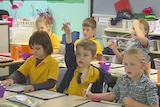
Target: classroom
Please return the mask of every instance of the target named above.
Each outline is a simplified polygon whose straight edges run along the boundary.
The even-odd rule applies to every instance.
[[[104,0],[0,0],[0,33],[2,37],[0,44],[0,106],[19,107],[53,107],[53,105],[57,107],[130,107],[128,106],[136,107],[140,106],[147,107],[160,107],[159,101],[160,95],[160,13],[160,9],[157,0],[148,1],[148,0]]]

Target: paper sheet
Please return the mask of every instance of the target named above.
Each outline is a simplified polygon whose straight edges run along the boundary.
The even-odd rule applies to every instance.
[[[24,87],[27,85],[16,84],[14,84],[12,85],[7,87],[6,90],[9,91],[16,92],[20,92],[24,91]]]
[[[90,102],[83,104],[77,107],[122,107],[122,106],[117,104],[117,105],[110,104],[106,103],[94,102]]]
[[[51,91],[49,90],[40,90],[36,91],[27,93],[24,94],[27,95],[38,98],[46,100],[59,97],[66,95],[65,94]]]

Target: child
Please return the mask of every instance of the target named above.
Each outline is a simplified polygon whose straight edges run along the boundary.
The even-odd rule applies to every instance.
[[[109,101],[113,101],[118,100],[118,103],[124,104],[127,107],[158,107],[159,99],[158,95],[157,94],[157,88],[155,84],[145,75],[143,74],[143,70],[146,65],[146,57],[144,51],[138,48],[134,48],[127,50],[123,58],[123,62],[125,66],[125,72],[127,73],[119,77],[112,91],[108,93],[96,94],[89,92],[85,95],[89,98],[100,98],[103,100]]]
[[[58,61],[51,56],[53,50],[52,46],[51,41],[48,34],[46,32],[42,31],[35,31],[30,38],[29,43],[30,48],[33,50],[33,55],[25,61],[25,62],[18,70],[13,72],[8,78],[2,82],[3,85],[8,86],[9,86],[15,83],[18,83],[25,80],[27,78],[30,80],[31,84],[26,86],[24,90],[24,92],[28,92],[43,89],[47,89],[56,90],[55,85],[58,78],[59,66]]]
[[[145,53],[147,57],[147,61],[149,65],[150,61],[150,57],[149,53],[150,43],[148,38],[149,28],[148,22],[144,19],[141,19],[141,18],[137,20],[134,20],[133,25],[132,37],[133,39],[126,44],[126,48],[125,46],[123,53],[122,51],[122,54],[120,53],[116,47],[116,46],[115,42],[111,41],[113,42],[110,42],[110,46],[109,46],[112,50],[120,62],[122,62],[123,56],[123,55],[128,49],[133,48],[139,48],[143,49],[143,50]],[[149,77],[149,73],[148,68],[147,66],[144,70],[145,74]]]
[[[103,51],[101,43],[94,37],[94,35],[96,31],[96,20],[95,22],[94,18],[86,18],[83,22],[82,26],[83,28],[83,35],[85,39],[87,39],[91,40],[96,43],[97,48],[96,55],[96,59],[100,61],[102,60],[102,49]],[[75,46],[79,41],[80,43],[81,39],[77,39],[79,40],[75,41]]]
[[[88,39],[81,40],[76,46],[76,52],[74,52],[74,45],[72,40],[71,31],[69,26],[68,23],[66,24],[64,24],[62,28],[65,31],[66,35],[66,49],[65,60],[67,67],[67,71],[60,85],[57,90],[59,92],[63,92],[67,94],[82,96],[82,93],[85,88],[86,90],[90,82],[91,83],[93,84],[92,89],[91,87],[92,92],[102,92],[103,90],[103,86],[104,80],[103,82],[104,76],[103,72],[99,69],[93,66],[89,63],[95,59],[96,51],[97,50],[95,42],[92,41]],[[104,78],[106,79],[111,77],[110,73],[109,75],[108,73],[108,77]]]
[[[142,48],[146,54],[147,58],[147,62],[151,61],[150,60],[149,51],[150,44],[149,43],[148,35],[149,31],[149,27],[148,23],[145,19],[141,19],[141,18],[137,20],[134,20],[133,24],[133,28],[132,35],[133,40],[129,41],[128,42],[125,48],[124,47],[124,51],[122,54],[118,51],[118,50],[116,46],[116,43],[113,41],[111,41],[109,46],[117,57],[119,61],[123,62],[122,61],[123,57],[122,55],[126,51],[131,48]]]
[[[60,40],[56,34],[51,31],[51,21],[45,16],[39,16],[39,17],[36,21],[36,27],[38,31],[46,31],[48,33],[52,43],[53,48],[53,52],[54,54],[58,54],[60,51]]]

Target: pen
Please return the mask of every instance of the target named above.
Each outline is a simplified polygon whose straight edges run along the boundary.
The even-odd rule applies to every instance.
[[[88,88],[86,90],[86,94],[89,92],[92,86],[92,84],[91,82],[88,86]],[[86,95],[85,94],[85,96],[86,96]]]
[[[70,27],[70,24],[66,22],[68,21],[65,20],[65,18],[63,18],[65,24],[67,24],[67,25],[71,31],[72,31]]]
[[[67,23],[64,17],[63,19],[65,23]]]

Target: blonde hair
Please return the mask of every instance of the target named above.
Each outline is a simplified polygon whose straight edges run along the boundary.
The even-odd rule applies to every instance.
[[[40,23],[44,23],[46,25],[51,25],[51,21],[47,18],[49,17],[43,16],[39,16],[36,21],[36,26]]]
[[[145,65],[143,70],[145,75],[147,75],[149,78],[149,73],[146,59],[146,55],[144,51],[140,48],[132,48],[128,50],[127,50],[125,54],[124,53],[124,57],[126,55],[133,55],[137,58],[138,58],[140,62],[144,63]]]
[[[150,28],[149,30],[149,25],[147,21],[144,19],[140,18],[139,20],[138,18],[139,23],[143,25],[145,32],[146,30],[146,35],[144,36],[148,37],[149,32]]]
[[[95,18],[87,18],[83,21],[82,26],[85,27],[91,27],[92,29],[96,28],[97,24],[95,20],[93,19]]]
[[[93,57],[94,55],[95,57],[96,53],[97,47],[95,42],[92,41],[88,39],[84,39],[80,41],[76,46],[76,51],[78,47],[81,47],[85,49],[83,50],[87,50],[91,51]]]
[[[142,49],[138,48],[130,48],[132,49],[128,49],[125,53],[124,56],[127,55],[133,55],[138,58],[140,62],[146,63],[146,55]]]

